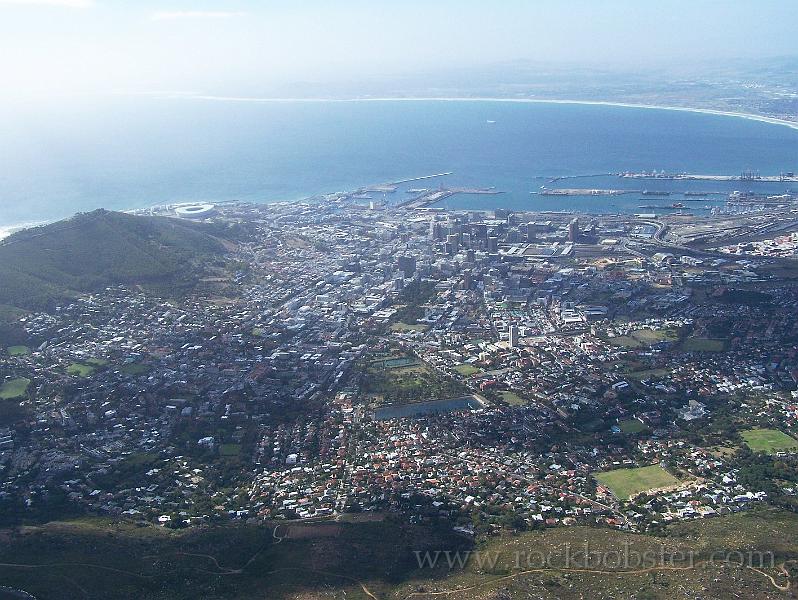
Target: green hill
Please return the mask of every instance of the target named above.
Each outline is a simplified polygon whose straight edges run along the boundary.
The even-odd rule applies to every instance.
[[[224,248],[220,240],[212,235],[216,230],[211,226],[162,217],[143,217],[101,210],[79,215],[67,220],[19,232],[0,243],[0,305],[29,309],[43,309],[62,299],[116,284],[151,284],[176,289],[188,287],[195,281],[203,258],[224,253]]]

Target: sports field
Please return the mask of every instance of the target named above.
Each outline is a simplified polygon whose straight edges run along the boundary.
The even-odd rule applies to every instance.
[[[679,481],[659,465],[651,465],[647,467],[620,469],[593,474],[598,483],[608,488],[618,499],[625,499],[644,491],[676,485]]]
[[[467,377],[480,372],[480,369],[470,364],[462,364],[454,367],[454,370],[460,374]]]
[[[640,433],[646,430],[648,428],[642,422],[636,419],[627,419],[619,422],[619,426],[622,432],[630,434]]]
[[[685,340],[682,346],[682,350],[686,352],[721,352],[725,349],[725,344],[723,340],[706,338],[690,337]]]
[[[778,430],[772,429],[758,428],[741,432],[742,437],[751,450],[758,452],[774,453],[781,451],[794,451],[798,450],[798,441],[786,434]]]
[[[25,378],[17,378],[19,379],[8,380],[0,385],[0,399],[7,400],[21,398],[25,395],[30,384],[30,380]]]
[[[526,405],[527,401],[522,398],[515,393],[511,391],[501,391],[500,394],[501,398],[511,406],[519,406]]]
[[[95,370],[94,367],[80,363],[74,363],[69,365],[66,372],[70,375],[75,375],[81,377],[87,377],[93,374]]]
[[[27,346],[21,345],[11,346],[7,348],[7,351],[10,356],[22,356],[30,354],[30,350]]]

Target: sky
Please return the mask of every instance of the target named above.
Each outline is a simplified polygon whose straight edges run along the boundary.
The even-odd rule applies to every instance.
[[[695,0],[455,0],[0,0],[0,98],[124,93],[139,94],[173,92],[226,94],[267,93],[272,88],[299,82],[355,82],[366,79],[481,67],[512,61],[533,61],[545,64],[595,66],[632,70],[664,65],[739,58],[798,55],[798,0],[719,1]]]

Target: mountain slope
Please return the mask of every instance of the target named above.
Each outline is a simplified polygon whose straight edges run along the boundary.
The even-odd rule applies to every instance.
[[[195,280],[203,258],[224,253],[223,243],[211,235],[212,229],[200,224],[162,217],[143,217],[99,210],[49,225],[23,231],[8,237],[0,247],[0,304],[29,309],[42,309],[61,299],[115,284],[142,284],[155,283],[183,287]]]

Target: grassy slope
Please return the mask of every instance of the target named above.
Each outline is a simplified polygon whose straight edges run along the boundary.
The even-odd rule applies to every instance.
[[[230,526],[179,533],[94,519],[27,529],[21,535],[0,531],[0,578],[4,584],[25,589],[39,596],[53,599],[81,597],[77,585],[86,590],[86,596],[111,599],[184,598],[315,600],[346,597],[351,600],[457,598],[461,600],[524,598],[784,598],[763,573],[727,563],[726,567],[704,564],[712,556],[726,556],[729,552],[753,550],[773,553],[773,568],[762,569],[782,585],[787,579],[779,575],[778,565],[798,555],[798,515],[778,510],[763,510],[673,525],[665,538],[587,527],[571,527],[490,538],[477,546],[485,557],[497,556],[494,566],[471,559],[463,568],[418,568],[413,551],[464,549],[461,542],[444,532],[390,522],[281,525],[277,537],[284,538],[279,544],[268,527]],[[587,566],[593,572],[563,569],[566,551],[577,562],[587,543],[593,556],[606,556],[604,565]],[[641,571],[634,563],[633,552],[652,552],[658,557],[663,549],[666,565],[688,568]],[[527,573],[541,554],[549,556],[552,567]],[[620,550],[632,558],[629,567],[610,564]],[[50,565],[38,570],[30,565]]]
[[[390,522],[332,523],[299,525],[282,522],[275,535],[272,528],[234,525],[178,533],[153,526],[138,528],[130,524],[114,524],[105,519],[83,519],[69,523],[54,523],[38,528],[27,528],[22,535],[0,531],[0,582],[52,600],[83,597],[113,599],[179,599],[212,598],[287,600],[307,591],[305,598],[330,598],[329,589],[345,590],[348,600],[367,600],[358,580],[383,589],[404,580],[415,566],[411,549],[454,548],[462,541],[448,532],[436,533],[427,529]],[[31,565],[49,565],[45,568],[36,568]]]
[[[184,270],[199,256],[222,252],[222,245],[199,225],[178,220],[155,217],[141,217],[99,210],[54,224],[17,233],[7,239],[0,247],[0,304],[37,310],[61,298],[115,284],[157,283],[184,277]]]
[[[787,579],[779,574],[781,564],[797,556],[798,515],[783,511],[763,510],[706,520],[685,522],[670,527],[668,537],[658,537],[585,527],[560,528],[490,539],[481,546],[482,566],[473,558],[464,569],[439,569],[437,581],[418,572],[417,577],[401,586],[389,597],[398,599],[431,600],[438,598],[456,598],[460,600],[500,600],[520,598],[610,598],[639,599],[782,598],[787,597],[772,584],[766,575],[772,576],[779,585],[787,584]],[[635,565],[636,558],[645,552],[667,557],[646,560],[641,566],[667,567],[647,570]],[[585,548],[595,562],[582,571]],[[541,565],[541,553],[553,568],[536,569]],[[758,572],[748,568],[749,564],[767,567]],[[498,556],[494,567],[488,562]],[[573,566],[571,570],[560,568],[567,564]],[[770,552],[774,560],[770,569]],[[408,595],[421,589],[425,592]]]

